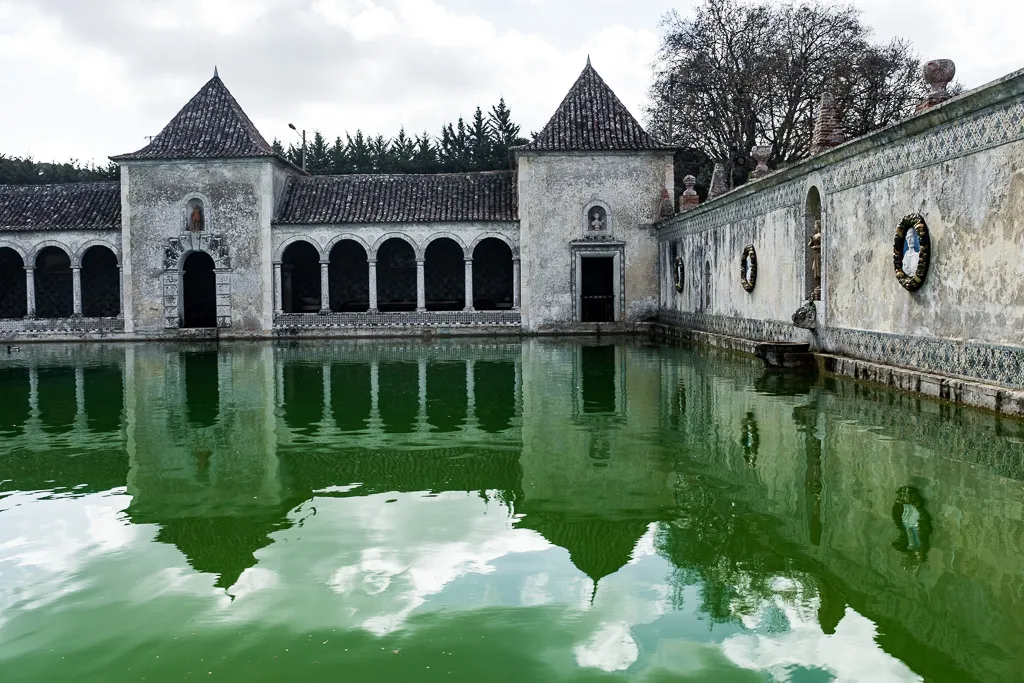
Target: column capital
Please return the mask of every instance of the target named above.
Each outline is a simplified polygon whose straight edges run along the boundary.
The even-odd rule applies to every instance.
[[[27,271],[34,271],[35,267],[34,265],[30,265],[26,264],[22,267]]]
[[[321,259],[319,262],[321,266],[328,265],[329,267],[330,263],[330,259]]]
[[[425,265],[425,259],[416,259],[416,261],[415,261],[418,267],[421,266]]]
[[[273,260],[272,263],[275,266],[279,267],[282,265],[282,261],[280,260]]]
[[[464,262],[470,264],[473,262],[473,257],[471,256],[467,257],[464,257]]]

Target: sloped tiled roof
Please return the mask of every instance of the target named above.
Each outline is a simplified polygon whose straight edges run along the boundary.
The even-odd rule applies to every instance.
[[[454,221],[514,221],[518,216],[514,175],[511,171],[446,174],[354,175],[297,177],[291,180],[275,222],[281,224],[325,224]]]
[[[120,182],[110,182],[71,183],[44,185],[0,185],[0,231],[27,230],[59,230],[63,229],[96,230],[121,229],[121,209]]]
[[[671,149],[671,147],[657,141],[648,134],[587,60],[587,65],[552,117],[534,140],[517,149],[531,151],[586,151],[625,150],[629,151]]]
[[[216,73],[147,146],[136,152],[113,157],[114,161],[137,160],[218,159],[227,158],[248,158],[273,156],[274,152],[236,101]]]

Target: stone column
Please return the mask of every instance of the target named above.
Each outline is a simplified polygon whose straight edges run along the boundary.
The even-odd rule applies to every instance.
[[[73,284],[73,316],[82,316],[81,280],[81,270],[80,266],[72,266]]]
[[[465,258],[465,302],[464,311],[474,311],[473,300],[473,258]]]
[[[35,299],[34,274],[34,266],[25,266],[26,278],[27,312],[26,318],[34,318],[36,314]]]
[[[378,312],[377,270],[377,261],[374,259],[368,261],[369,285],[369,312],[374,313]]]
[[[279,315],[283,314],[283,299],[282,290],[283,286],[282,271],[282,265],[280,261],[273,262],[274,282],[274,314]]]
[[[323,314],[330,313],[329,290],[329,260],[323,260],[320,262],[321,270],[321,302],[320,313]]]
[[[416,262],[417,274],[417,312],[423,312],[426,310],[425,305],[425,261],[418,258]]]
[[[119,263],[118,266],[119,294],[118,317],[124,317],[124,289],[123,268]]]
[[[520,307],[520,258],[513,258],[513,309],[517,311]]]

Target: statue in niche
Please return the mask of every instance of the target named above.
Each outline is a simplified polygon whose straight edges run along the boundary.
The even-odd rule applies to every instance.
[[[812,275],[814,284],[813,293],[813,300],[817,301],[821,299],[821,220],[817,219],[814,226],[815,231],[808,244],[812,252]]]
[[[590,224],[590,231],[601,231],[605,229],[604,211],[599,207],[595,207],[592,214]]]
[[[200,204],[195,204],[192,208],[188,225],[189,231],[195,233],[204,231],[204,215],[202,207]]]
[[[896,500],[892,509],[892,518],[899,532],[898,538],[892,542],[892,547],[904,555],[904,568],[911,569],[925,562],[929,547],[929,539],[931,531],[931,522],[929,513],[924,509],[924,500],[917,488],[910,486],[901,486],[896,493]]]
[[[921,248],[921,240],[916,229],[912,227],[906,231],[903,249],[902,269],[905,274],[910,277],[916,275],[920,260]]]

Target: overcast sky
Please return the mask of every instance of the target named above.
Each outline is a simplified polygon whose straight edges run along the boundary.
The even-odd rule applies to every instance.
[[[542,127],[591,55],[595,67],[637,117],[642,114],[662,16],[673,7],[685,14],[692,3],[665,0],[247,0],[0,0],[0,153],[50,160],[98,160],[142,147],[210,77],[216,64],[225,83],[267,139],[293,137],[287,122],[333,136],[357,129],[392,136],[403,124],[408,132],[437,132],[441,124],[505,97],[524,133]],[[923,58],[953,58],[960,82],[973,88],[1024,66],[1024,43],[1018,33],[1024,19],[1024,4],[1016,0],[855,0],[880,42],[897,35],[910,39]]]

